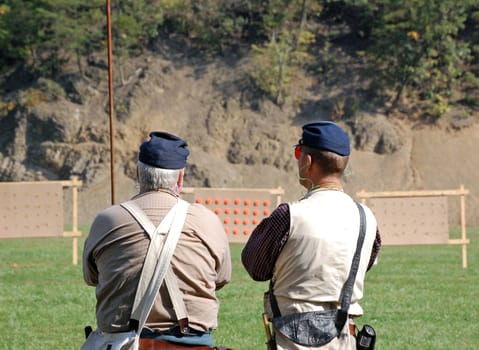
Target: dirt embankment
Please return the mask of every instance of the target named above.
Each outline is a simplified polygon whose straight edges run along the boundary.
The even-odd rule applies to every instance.
[[[284,188],[284,200],[295,200],[304,192],[297,181],[297,169],[291,146],[299,139],[302,123],[333,116],[339,90],[346,96],[351,86],[339,84],[334,90],[304,79],[305,89],[294,91],[291,100],[300,101],[281,108],[263,99],[257,98],[246,82],[244,70],[247,60],[234,56],[214,60],[198,59],[182,51],[168,51],[142,58],[125,67],[125,76],[130,77],[126,84],[116,86],[115,103],[127,111],[119,114],[115,124],[115,186],[116,202],[124,201],[137,191],[134,180],[136,155],[139,144],[148,138],[148,131],[163,130],[178,134],[188,141],[191,153],[186,175],[186,187],[201,187]],[[77,173],[85,183],[79,195],[79,222],[89,224],[96,212],[110,204],[110,170],[108,126],[105,83],[95,86],[79,81],[73,89],[81,98],[81,103],[62,98],[27,109],[21,109],[0,120],[0,130],[9,130],[0,140],[0,176],[5,181],[64,179]],[[463,184],[469,191],[466,215],[468,225],[479,225],[479,183],[476,177],[479,161],[475,153],[479,146],[479,125],[472,123],[459,129],[452,128],[446,123],[440,126],[415,125],[409,121],[387,117],[379,113],[358,112],[353,119],[337,119],[350,135],[353,147],[349,174],[345,180],[345,190],[353,196],[362,189],[370,191],[456,189]],[[453,225],[459,223],[458,199],[452,198],[450,221]]]

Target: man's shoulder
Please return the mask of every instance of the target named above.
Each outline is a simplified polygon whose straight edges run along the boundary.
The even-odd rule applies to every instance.
[[[121,206],[121,204],[118,204],[107,207],[101,210],[97,213],[97,217],[102,217],[115,215],[121,212],[124,212],[124,210]]]
[[[197,203],[189,205],[187,221],[191,226],[193,230],[197,232],[198,235],[203,236],[205,233],[207,237],[216,237],[216,238],[225,236],[224,232],[224,228],[219,216],[207,207]]]
[[[208,217],[217,217],[217,216],[212,210],[205,206],[201,204],[197,203],[191,203],[189,207],[189,211],[193,214],[196,214],[205,215]]]
[[[212,225],[211,228],[216,227],[216,229],[222,228],[221,229],[223,232],[223,227],[220,218],[217,214],[207,207],[201,204],[195,203],[189,205],[188,213],[193,217],[196,222],[201,223],[208,225]]]
[[[103,209],[99,212],[96,215],[92,225],[99,224],[113,223],[125,217],[125,215],[128,215],[125,209],[122,208],[121,205],[114,205]]]

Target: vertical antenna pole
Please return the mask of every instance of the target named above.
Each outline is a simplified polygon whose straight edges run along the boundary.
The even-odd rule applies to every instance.
[[[110,0],[107,0],[106,3],[107,27],[108,57],[108,71],[109,93],[109,117],[110,139],[110,163],[111,185],[111,201],[112,205],[115,204],[115,197],[114,164],[114,141],[113,118],[114,109],[113,104],[113,80],[112,57],[112,46],[111,11],[111,5]]]

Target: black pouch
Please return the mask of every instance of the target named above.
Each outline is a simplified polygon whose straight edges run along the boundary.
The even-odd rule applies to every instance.
[[[316,347],[324,345],[330,342],[339,335],[335,322],[336,322],[338,310],[333,310],[317,311],[291,314],[289,315],[273,318],[272,322],[276,330],[295,343],[304,346]]]

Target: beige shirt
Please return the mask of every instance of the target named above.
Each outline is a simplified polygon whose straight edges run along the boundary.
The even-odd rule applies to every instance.
[[[144,259],[150,242],[148,236],[133,217],[122,206],[116,205],[101,211],[94,220],[85,244],[83,255],[83,272],[86,283],[96,287],[97,304],[96,308],[97,326],[104,332],[118,332],[128,330],[131,310]],[[192,203],[188,210],[185,223],[171,262],[175,274],[178,278],[179,287],[183,294],[191,328],[201,331],[216,329],[219,303],[215,292],[231,280],[231,260],[228,240],[221,222],[215,214],[202,205]],[[158,225],[166,214],[176,202],[176,197],[166,192],[149,192],[132,198],[134,202],[143,210],[154,224]],[[147,327],[164,331],[175,326],[172,305],[163,285],[146,322]]]

